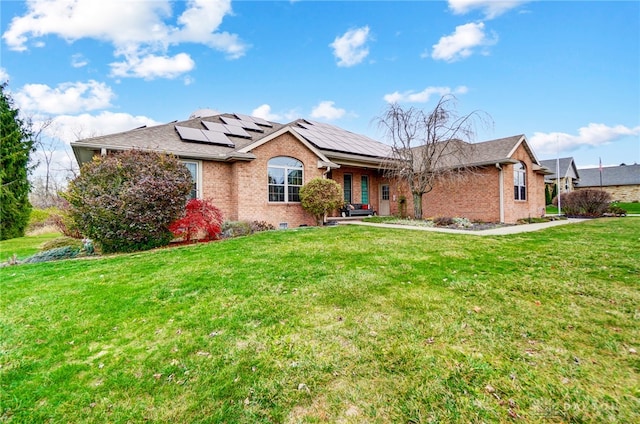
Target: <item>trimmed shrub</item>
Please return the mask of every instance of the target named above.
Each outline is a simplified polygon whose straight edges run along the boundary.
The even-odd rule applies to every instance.
[[[75,258],[80,253],[80,249],[76,247],[69,246],[65,246],[44,251],[31,256],[23,261],[21,263],[38,263],[59,260]]]
[[[276,230],[275,226],[264,221],[225,221],[222,226],[222,232],[220,236],[222,238],[230,238],[250,235],[258,232]]]
[[[589,189],[581,189],[563,195],[561,201],[561,206],[564,212],[567,216],[584,217],[601,217],[608,210],[611,199],[611,195],[607,192],[601,190]]]
[[[314,178],[300,188],[300,199],[302,208],[313,215],[318,225],[323,226],[324,218],[328,212],[338,209],[344,204],[342,188],[336,181],[330,179]]]
[[[169,230],[177,237],[181,237],[187,242],[195,239],[216,240],[221,232],[223,220],[222,212],[209,200],[196,199],[192,199],[187,202],[185,210],[184,216],[170,225]]]
[[[57,248],[64,247],[71,247],[79,249],[82,249],[84,245],[82,240],[66,236],[62,236],[46,242],[41,245],[40,248],[41,251],[45,251]]]
[[[455,223],[454,218],[448,217],[437,217],[433,219],[433,221],[436,226],[440,226],[440,227],[453,225]]]
[[[456,226],[460,228],[469,228],[473,226],[473,224],[468,218],[460,217],[455,217],[457,218],[453,218],[453,221]]]
[[[615,205],[610,205],[608,208],[606,213],[609,214],[616,216],[626,216],[627,212],[625,209],[619,206]]]
[[[251,232],[253,233],[265,231],[275,230],[275,226],[266,222],[267,221],[254,221],[250,223]]]
[[[175,156],[160,153],[131,150],[115,154],[96,158],[82,167],[80,175],[70,183],[67,192],[63,195],[70,204],[70,216],[81,233],[96,242],[104,253],[144,250],[166,245],[174,238],[168,226],[183,214],[187,198],[192,186],[191,176],[188,170]]]
[[[222,237],[226,238],[230,238],[249,235],[252,234],[252,229],[250,223],[245,221],[224,221],[222,228]]]

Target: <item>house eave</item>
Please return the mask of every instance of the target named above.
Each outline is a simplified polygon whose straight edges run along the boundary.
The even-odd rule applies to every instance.
[[[136,149],[144,151],[149,151],[165,153],[170,153],[180,158],[187,159],[218,161],[228,162],[243,161],[250,161],[257,158],[253,153],[246,153],[234,151],[228,153],[212,154],[207,154],[184,151],[182,152],[169,152],[161,149],[146,147],[136,147]],[[91,160],[95,153],[103,150],[110,151],[125,151],[131,149],[121,146],[116,146],[112,145],[72,142],[71,146],[77,161],[81,165]]]
[[[343,166],[370,167],[380,168],[380,169],[384,168],[383,163],[389,159],[377,157],[371,157],[360,155],[332,151],[322,150],[323,154],[333,162]]]

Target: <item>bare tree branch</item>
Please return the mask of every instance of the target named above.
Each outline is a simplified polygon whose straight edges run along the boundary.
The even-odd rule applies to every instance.
[[[413,197],[415,218],[422,218],[422,203],[423,195],[432,191],[437,181],[446,180],[462,179],[474,169],[464,165],[470,163],[474,152],[473,145],[469,142],[475,138],[477,122],[487,123],[491,120],[485,112],[475,111],[463,116],[458,116],[455,109],[456,97],[449,95],[440,98],[434,109],[428,113],[412,107],[404,108],[397,104],[391,104],[382,116],[377,121],[392,145],[392,158],[383,165],[385,176],[401,185],[405,183]]]

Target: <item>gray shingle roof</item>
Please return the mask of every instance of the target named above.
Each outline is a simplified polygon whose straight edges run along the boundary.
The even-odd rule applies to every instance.
[[[559,163],[559,173],[562,178],[567,176],[573,171],[579,179],[580,175],[575,164],[573,157],[566,157],[564,158],[544,160],[541,160],[540,163],[543,167],[547,168],[553,173],[546,176],[544,180],[551,181],[557,179],[556,173]]]
[[[472,166],[479,166],[503,161],[511,158],[511,156],[520,143],[524,141],[524,134],[487,141],[478,143],[470,144],[468,148],[471,149],[471,153],[463,165]],[[527,145],[530,154],[535,158],[532,152]]]
[[[602,168],[602,185],[605,186],[628,185],[640,185],[640,164],[634,164],[632,165],[622,165]],[[600,168],[588,168],[586,169],[580,169],[580,179],[577,184],[578,187],[600,187]]]
[[[258,125],[240,132],[243,136],[227,135],[230,145],[215,144],[183,140],[175,127],[183,127],[204,130],[217,128],[226,123],[251,119],[245,115],[231,114],[219,114],[211,116],[197,117],[151,127],[145,127],[119,133],[90,138],[70,143],[80,164],[90,160],[94,151],[104,148],[110,150],[124,150],[133,148],[171,153],[184,158],[215,160],[249,160],[254,158],[249,146],[287,127],[302,137],[328,157],[359,158],[372,163],[389,157],[392,151],[390,146],[362,135],[353,133],[332,125],[301,119],[285,124],[256,120]],[[535,158],[527,143],[523,134],[509,137],[477,143],[458,142],[465,154],[463,160],[457,159],[446,165],[458,167],[491,165],[497,163],[507,163],[513,153],[520,143],[524,143],[531,156]],[[213,123],[208,128],[204,122]],[[185,134],[191,133],[187,130],[180,130]]]
[[[251,138],[228,136],[235,146],[234,148],[222,145],[183,141],[176,130],[176,126],[193,128],[202,130],[206,129],[202,121],[222,123],[221,117],[235,117],[231,114],[218,115],[173,122],[156,126],[140,128],[128,131],[85,139],[71,143],[77,156],[77,150],[88,147],[98,149],[102,147],[113,150],[124,150],[133,148],[165,152],[188,158],[225,159],[244,147],[282,128],[283,124],[271,123],[273,127],[261,127],[264,132],[247,131]]]
[[[244,148],[288,126],[322,152],[338,152],[375,158],[387,157],[392,152],[388,145],[358,134],[327,124],[300,119],[287,124],[268,122],[269,126],[265,126],[266,120],[255,119],[258,124],[237,133],[245,136],[227,135],[230,145],[191,141],[182,139],[176,128],[186,135],[190,132],[180,129],[185,127],[200,130],[211,128],[219,129],[223,124],[234,123],[239,119],[249,119],[246,115],[228,114],[221,114],[213,116],[197,117],[183,121],[177,121],[152,127],[148,127],[76,141],[71,144],[78,159],[82,156],[85,162],[90,156],[90,149],[97,150],[104,148],[111,150],[123,150],[133,148],[171,153],[181,157],[216,160],[227,160],[231,158],[253,158],[252,154],[239,152]]]
[[[439,166],[447,168],[466,167],[492,166],[497,163],[514,163],[512,156],[520,144],[524,143],[525,148],[531,156],[535,163],[537,164],[535,156],[527,143],[523,134],[497,139],[476,143],[469,143],[457,140],[453,143],[441,143],[444,147],[452,152],[448,154],[446,152],[440,156]],[[422,146],[415,149],[420,149],[425,148]]]

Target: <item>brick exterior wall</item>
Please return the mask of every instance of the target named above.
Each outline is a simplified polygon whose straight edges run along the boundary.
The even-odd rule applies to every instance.
[[[544,216],[545,210],[544,176],[533,172],[533,164],[531,158],[522,144],[514,154],[512,158],[523,162],[526,168],[526,175],[527,197],[527,201],[518,201],[514,200],[513,176],[513,166],[503,166],[504,172],[504,179],[505,219],[505,223],[514,223],[521,219]]]
[[[448,217],[464,217],[474,221],[491,222],[500,222],[500,170],[494,166],[475,169],[455,180],[443,181],[438,181],[432,191],[422,196],[423,218]],[[524,162],[526,169],[527,200],[523,201],[514,200],[514,174],[513,165],[502,165],[504,210],[504,223],[515,223],[520,219],[543,216],[545,207],[544,184],[544,176],[533,171],[533,162],[524,147],[520,146],[511,158]],[[399,189],[395,187],[391,191],[399,196],[403,194],[407,197],[407,214],[412,217],[414,213],[413,198],[406,187]],[[398,202],[392,202],[392,209],[398,213]]]
[[[309,214],[303,210],[299,203],[277,203],[268,201],[268,180],[267,175],[268,161],[274,157],[281,156],[292,157],[302,162],[304,166],[303,177],[303,184],[316,177],[321,177],[325,169],[318,169],[318,157],[290,133],[286,133],[256,148],[252,152],[258,157],[251,161],[241,161],[232,163],[218,162],[203,162],[203,197],[213,199],[215,205],[220,207],[226,220],[265,221],[278,228],[281,223],[286,223],[290,229],[302,225],[315,225],[315,219]]]
[[[318,157],[290,133],[286,133],[252,150],[257,158],[251,161],[225,162],[202,161],[202,197],[211,199],[222,211],[226,220],[266,221],[278,228],[281,223],[287,223],[289,228],[305,225],[315,225],[315,219],[301,208],[300,203],[277,203],[268,201],[268,183],[267,176],[268,160],[278,156],[290,156],[304,163],[304,183],[316,177],[321,177],[326,170],[318,168]],[[454,181],[440,181],[431,192],[423,196],[423,217],[430,218],[442,216],[463,217],[476,221],[500,222],[500,171],[495,167],[477,168],[469,175]],[[526,168],[527,201],[514,201],[513,176],[513,165],[503,165],[504,223],[514,223],[519,219],[542,216],[545,204],[544,187],[544,176],[533,172],[531,158],[522,145],[512,157],[522,161]],[[361,177],[366,174],[369,179],[369,202],[375,210],[379,212],[380,184],[388,183],[380,170],[373,168],[363,168],[352,166],[342,166],[331,171],[330,177],[344,187],[344,174],[352,174],[352,203],[362,203]],[[399,200],[402,195],[406,196],[406,214],[413,217],[413,199],[407,188],[390,182],[390,213],[398,216],[400,212]],[[334,211],[330,216],[337,216],[338,211]]]

